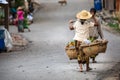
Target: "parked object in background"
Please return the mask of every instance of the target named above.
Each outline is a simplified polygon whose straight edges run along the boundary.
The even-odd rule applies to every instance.
[[[0,0],[0,3],[4,4],[8,4],[9,3],[5,0]]]
[[[5,49],[5,44],[4,40],[5,36],[4,34],[4,30],[0,30],[0,52],[4,51]]]
[[[0,27],[0,30],[4,31],[2,35],[1,36],[2,41],[4,38],[4,42],[2,42],[3,47],[2,47],[4,51],[6,48],[7,52],[8,52],[12,50],[13,45],[11,44],[13,44],[12,39],[10,33],[7,31],[8,30],[3,27]]]
[[[67,1],[65,0],[61,0],[57,2],[60,3],[62,6],[63,4],[67,5]]]
[[[102,10],[102,1],[100,0],[94,0],[94,7],[97,11]]]

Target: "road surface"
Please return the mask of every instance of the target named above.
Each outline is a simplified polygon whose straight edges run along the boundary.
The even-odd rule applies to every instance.
[[[104,30],[105,39],[108,39],[109,41],[107,50],[105,54],[103,53],[99,54],[96,59],[99,63],[90,63],[90,68],[94,69],[89,72],[83,71],[85,72],[79,72],[79,67],[77,63],[77,60],[69,60],[69,59],[66,54],[64,48],[67,43],[72,40],[72,39],[74,35],[74,31],[70,31],[68,27],[68,21],[71,19],[75,19],[75,14],[83,9],[89,10],[93,6],[93,2],[90,0],[68,0],[68,2],[66,6],[61,6],[58,2],[57,0],[40,0],[40,1],[42,8],[36,12],[34,14],[34,23],[30,26],[31,32],[28,32],[27,29],[24,33],[20,33],[30,41],[32,41],[28,47],[28,48],[22,51],[18,51],[9,53],[4,53],[0,54],[0,80],[97,80],[98,77],[101,72],[106,71],[112,68],[116,63],[120,61],[120,44],[120,37],[110,33]],[[11,32],[15,31],[15,27],[14,26],[14,31],[12,27],[11,28]],[[84,66],[84,70],[85,70],[85,64]]]

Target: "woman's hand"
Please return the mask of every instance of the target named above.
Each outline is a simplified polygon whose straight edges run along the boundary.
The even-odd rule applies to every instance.
[[[69,20],[69,24],[75,22],[74,20]]]
[[[70,30],[74,30],[73,25],[74,20],[73,22],[73,20],[69,20],[69,28]]]

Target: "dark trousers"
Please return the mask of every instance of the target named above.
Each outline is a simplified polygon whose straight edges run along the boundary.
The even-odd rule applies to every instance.
[[[23,28],[24,30],[23,25],[23,20],[18,20],[18,32],[23,32]]]

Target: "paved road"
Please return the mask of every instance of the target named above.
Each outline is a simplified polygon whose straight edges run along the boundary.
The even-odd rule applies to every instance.
[[[76,13],[83,9],[85,9],[90,10],[88,9],[92,7],[92,2],[89,0],[68,0],[68,4],[65,6],[60,6],[57,2],[57,0],[41,0],[41,3],[43,7],[39,11],[35,13],[34,20],[35,21],[31,26],[30,24],[31,32],[27,32],[27,30],[21,35],[24,35],[28,40],[32,41],[32,42],[28,48],[22,51],[13,52],[9,53],[4,53],[0,54],[0,80],[96,80],[97,74],[109,69],[113,66],[118,62],[120,61],[120,49],[119,51],[120,45],[120,37],[114,35],[104,30],[105,38],[109,40],[107,51],[105,54],[100,54],[97,58],[98,63],[92,64],[94,63],[90,63],[90,65],[93,69],[93,70],[89,72],[85,72],[85,70],[83,73],[79,72],[79,68],[76,60],[69,60],[64,50],[66,43],[72,39],[74,35],[74,31],[70,31],[68,27],[68,20],[70,19],[74,19]],[[14,26],[14,31],[12,27],[11,28],[11,32],[15,31],[15,27]]]

